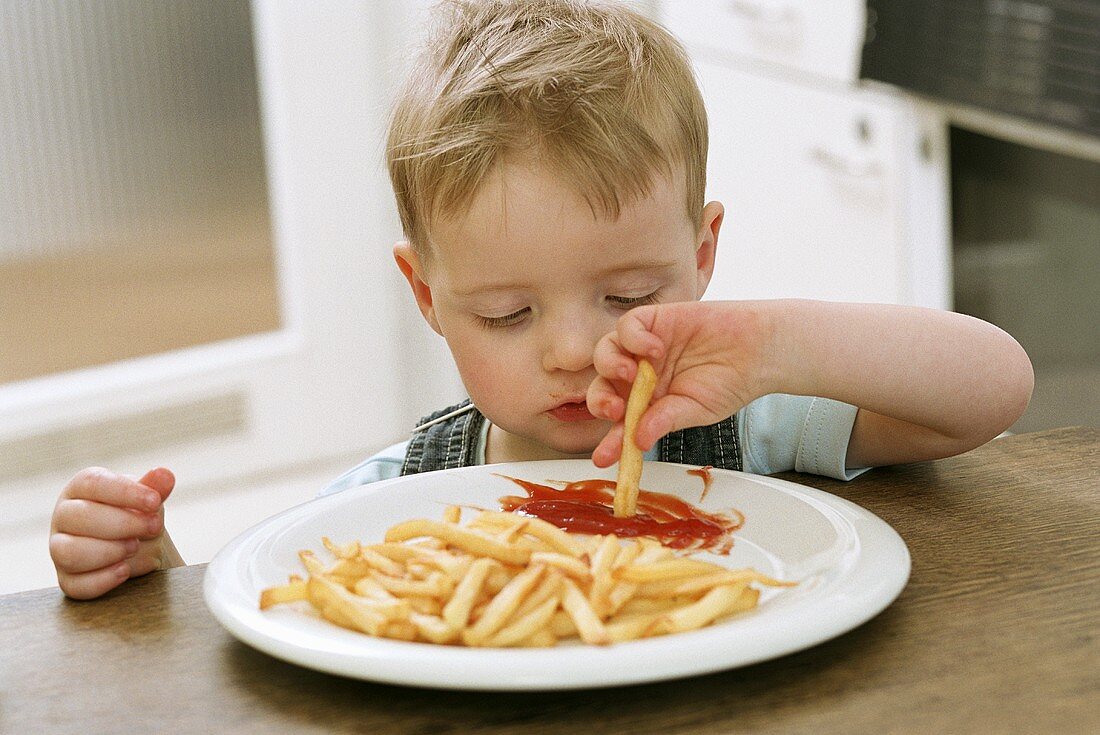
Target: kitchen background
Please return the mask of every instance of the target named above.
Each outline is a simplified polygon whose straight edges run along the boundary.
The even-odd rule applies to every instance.
[[[55,584],[46,546],[49,515],[61,487],[78,468],[96,463],[134,474],[165,464],[180,478],[168,508],[168,526],[188,563],[203,562],[248,525],[309,498],[349,465],[404,436],[417,417],[462,395],[443,345],[414,310],[389,252],[400,233],[382,161],[382,141],[389,101],[430,14],[430,0],[292,2],[288,0],[101,0],[92,4],[45,0],[0,5],[0,395],[0,593]],[[1028,348],[1037,370],[1036,398],[1014,432],[1100,421],[1100,2],[865,3],[854,0],[652,0],[634,3],[682,37],[694,60],[711,115],[710,194],[729,209],[710,298],[803,297],[916,304],[976,314],[1008,329]]]

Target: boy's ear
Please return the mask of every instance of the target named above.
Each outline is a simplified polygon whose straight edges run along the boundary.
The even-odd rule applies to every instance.
[[[703,211],[701,228],[697,236],[696,258],[697,272],[697,298],[701,298],[705,291],[713,274],[719,233],[724,217],[724,206],[719,202],[713,201],[706,204]]]
[[[411,287],[414,297],[423,316],[435,332],[442,333],[435,315],[431,289],[424,279],[424,273],[423,266],[413,247],[405,240],[394,245],[393,253],[398,266]]]

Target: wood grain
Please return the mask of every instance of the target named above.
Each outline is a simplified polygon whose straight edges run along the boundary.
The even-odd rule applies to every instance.
[[[913,553],[913,577],[898,601],[866,625],[812,649],[741,669],[678,681],[598,691],[509,695],[428,691],[347,680],[282,663],[237,642],[218,626],[201,601],[202,566],[149,575],[98,601],[78,604],[50,589],[0,597],[0,732],[179,732],[586,733],[767,733],[1091,732],[1100,718],[1100,607],[1096,590],[1100,572],[1100,430],[1064,429],[1001,439],[958,458],[875,470],[848,484],[790,473],[781,476],[841,495],[877,513],[901,533]]]

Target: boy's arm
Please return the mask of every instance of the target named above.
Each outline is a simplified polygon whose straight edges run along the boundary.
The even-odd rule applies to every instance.
[[[750,302],[696,302],[654,305],[631,310],[597,347],[595,361],[600,376],[589,391],[589,407],[597,415],[616,420],[621,417],[621,398],[635,368],[634,355],[649,356],[659,371],[657,398],[639,424],[638,443],[646,448],[671,430],[710,423],[728,416],[759,396],[779,392],[836,399],[860,407],[848,449],[847,466],[856,467],[917,461],[958,454],[988,441],[1013,423],[1026,408],[1034,382],[1030,361],[1018,343],[1003,331],[983,321],[955,313],[913,307],[792,300]],[[610,464],[617,456],[622,431],[618,426],[592,454],[596,464]]]

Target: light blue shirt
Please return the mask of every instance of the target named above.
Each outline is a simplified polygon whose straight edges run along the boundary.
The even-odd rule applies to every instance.
[[[844,465],[857,407],[830,399],[782,394],[771,394],[757,399],[739,411],[737,424],[742,453],[743,471],[758,474],[769,474],[792,470],[846,480],[852,479],[868,468],[849,469]],[[389,446],[341,475],[319,494],[325,495],[401,475],[408,440]],[[477,464],[485,464],[485,448],[490,423],[486,420],[483,425],[477,449]],[[657,445],[644,455],[646,460],[658,460]]]

